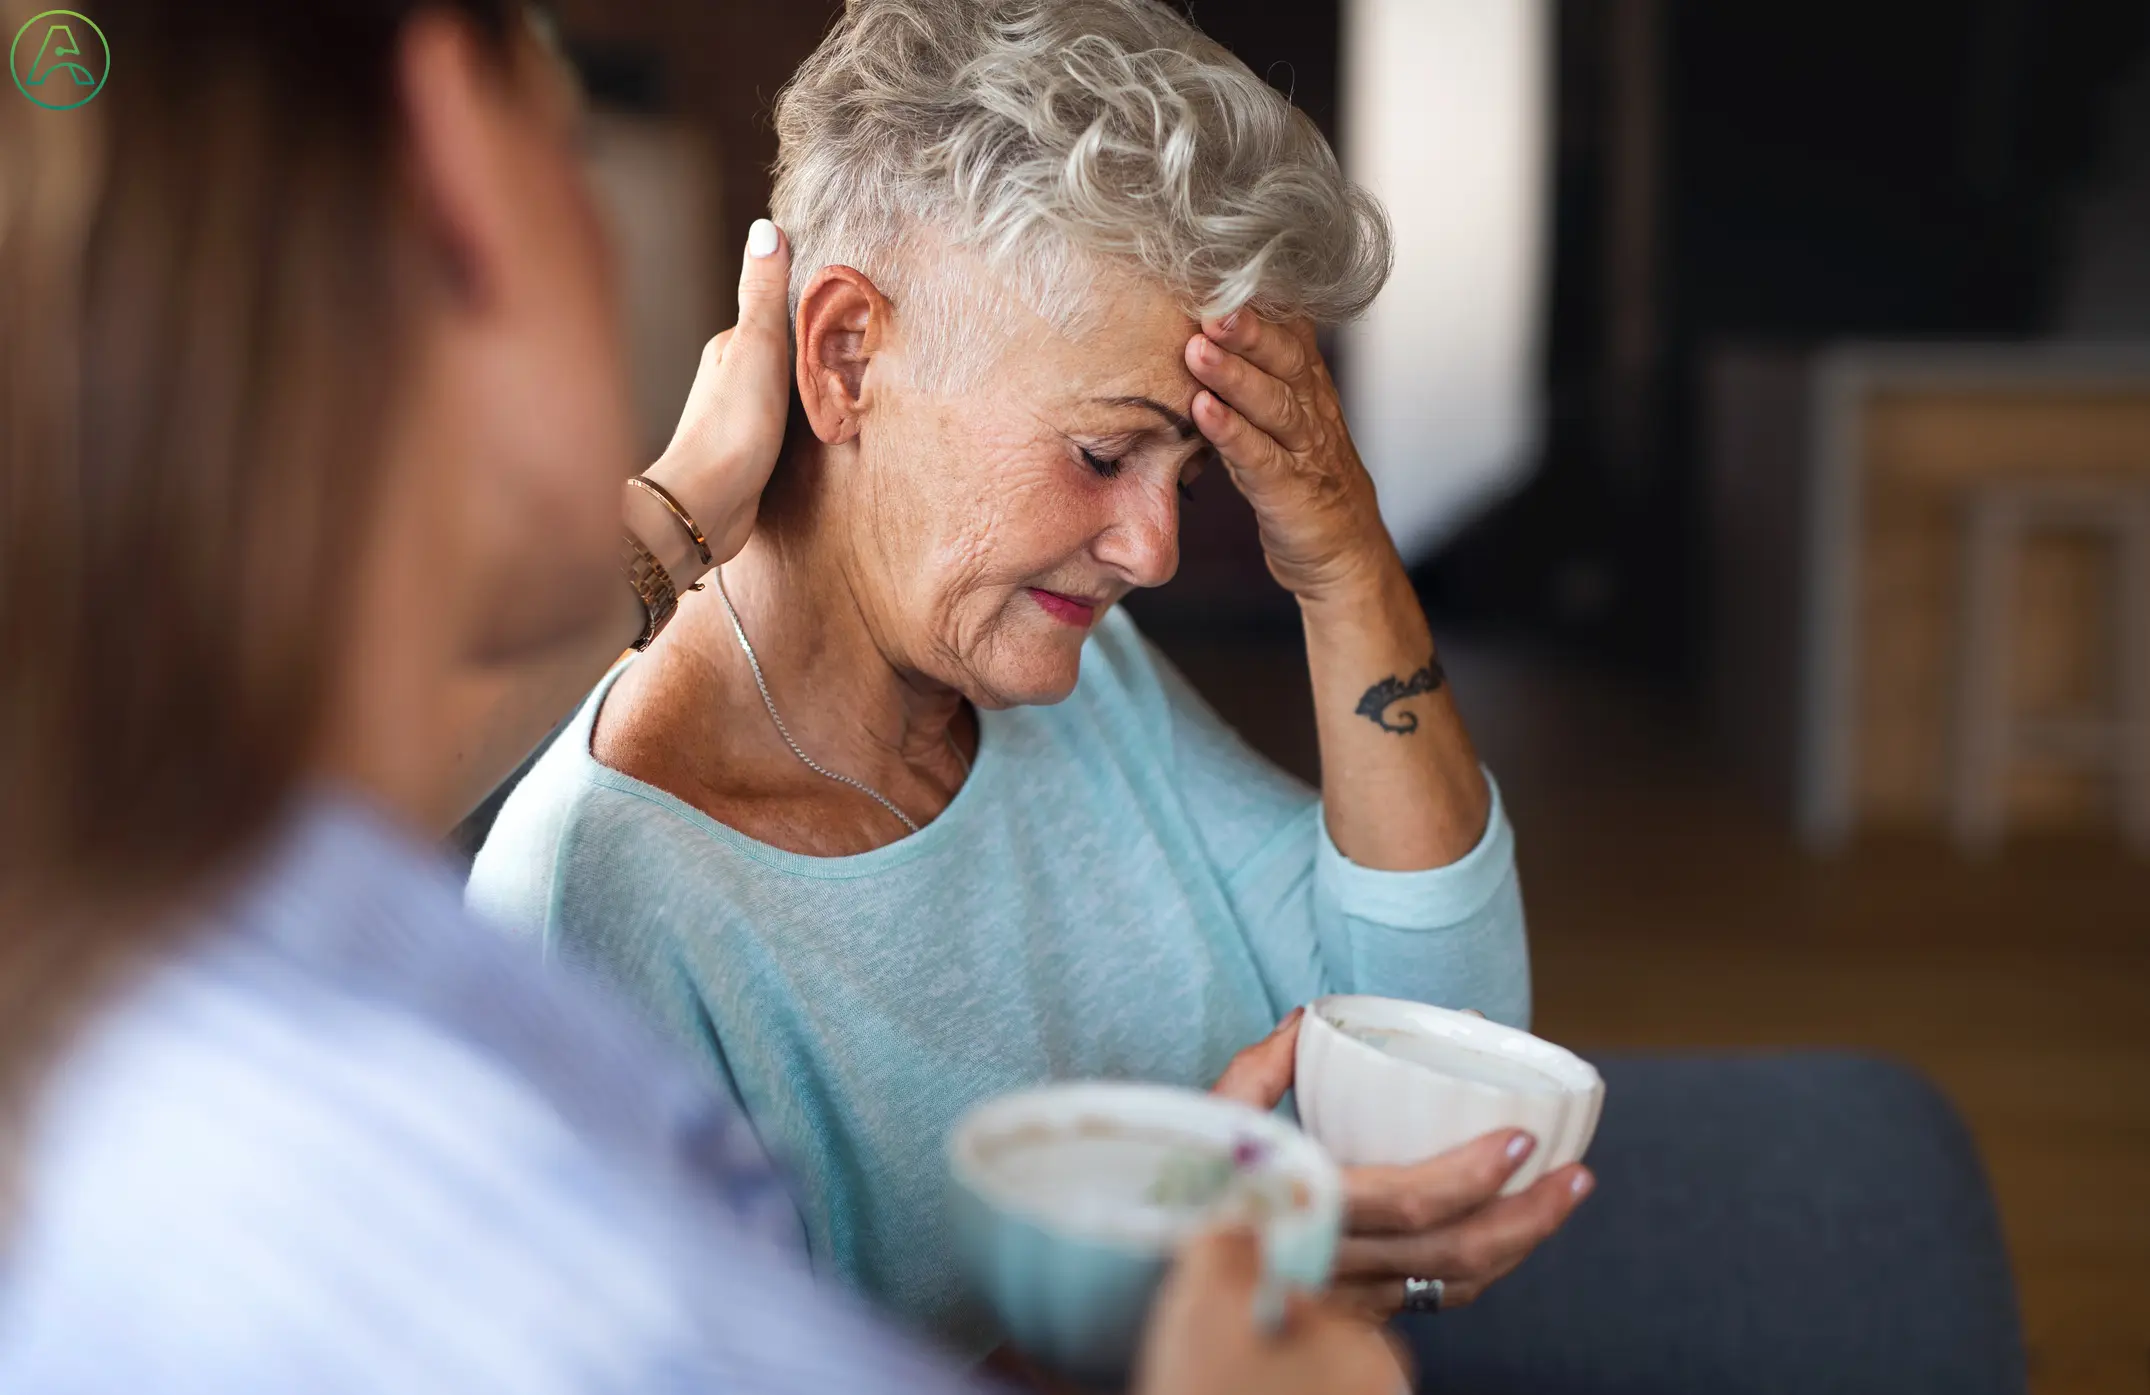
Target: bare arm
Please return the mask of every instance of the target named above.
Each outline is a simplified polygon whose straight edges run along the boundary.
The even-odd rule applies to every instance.
[[[1311,325],[1276,325],[1244,312],[1209,324],[1188,344],[1187,365],[1208,390],[1195,398],[1194,417],[1255,509],[1271,571],[1298,599],[1305,629],[1320,745],[1325,820],[1338,849],[1358,865],[1383,870],[1418,870],[1447,865],[1467,854],[1485,831],[1491,794],[1447,688],[1426,617],[1377,510],[1373,485],[1352,444],[1333,382],[1317,350]]]
[[[781,447],[791,379],[788,322],[789,247],[779,234],[765,245],[751,235],[739,287],[740,323],[709,342],[675,436],[647,475],[670,489],[702,528],[718,564],[736,554],[752,531],[757,502]],[[442,812],[442,828],[452,827],[504,780],[590,689],[638,635],[644,622],[640,603],[624,583],[602,621],[539,654],[468,672],[457,684],[458,729],[468,734],[457,750],[456,800]],[[708,570],[679,521],[646,491],[623,483],[623,524],[655,555],[682,592]]]

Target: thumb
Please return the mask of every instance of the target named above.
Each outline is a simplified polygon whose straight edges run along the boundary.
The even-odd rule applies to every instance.
[[[1212,1088],[1212,1093],[1263,1109],[1274,1108],[1294,1082],[1295,1056],[1303,1008],[1295,1008],[1268,1036],[1238,1053]]]
[[[787,381],[789,374],[789,286],[791,259],[788,241],[776,224],[767,219],[756,219],[749,229],[738,292],[738,320],[733,339],[750,341],[755,358],[781,363]]]
[[[1184,1243],[1173,1260],[1172,1281],[1198,1302],[1227,1303],[1252,1315],[1251,1300],[1264,1272],[1261,1241],[1254,1231],[1241,1225],[1210,1230]]]
[[[1165,1395],[1170,1391],[1229,1389],[1214,1376],[1230,1371],[1233,1353],[1254,1339],[1254,1297],[1262,1275],[1261,1243],[1252,1230],[1240,1227],[1202,1233],[1180,1246],[1157,1293],[1147,1321],[1133,1389],[1140,1395]],[[1189,1375],[1211,1378],[1189,1380]]]

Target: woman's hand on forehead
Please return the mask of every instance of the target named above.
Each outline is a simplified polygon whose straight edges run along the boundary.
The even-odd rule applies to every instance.
[[[1201,387],[1192,401],[1191,415],[1255,510],[1271,570],[1300,599],[1314,599],[1344,584],[1388,549],[1371,482],[1346,427],[1338,394],[1317,347],[1311,322],[1279,324],[1245,311],[1207,322],[1186,344],[1185,363]]]

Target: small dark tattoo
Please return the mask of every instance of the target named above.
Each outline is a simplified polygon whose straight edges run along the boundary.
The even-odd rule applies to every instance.
[[[1444,685],[1445,674],[1437,659],[1430,658],[1427,664],[1407,678],[1387,677],[1369,688],[1359,701],[1356,712],[1387,731],[1399,734],[1411,734],[1419,728],[1419,716],[1414,712],[1404,711],[1394,723],[1387,718],[1388,708],[1410,697],[1436,691]]]

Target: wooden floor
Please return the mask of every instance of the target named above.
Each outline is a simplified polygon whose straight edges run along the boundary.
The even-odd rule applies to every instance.
[[[1538,1031],[1579,1049],[1846,1046],[1899,1055],[1933,1076],[1961,1108],[1983,1148],[2013,1252],[2038,1395],[2150,1395],[2150,864],[2091,843],[2015,846],[1988,862],[1964,862],[1937,841],[1873,840],[1826,861],[1800,852],[1786,827],[1717,770],[1688,737],[1695,724],[1616,683],[1551,666],[1463,651],[1444,655],[1484,755],[1499,776],[1518,830],[1533,944]],[[1226,716],[1272,756],[1306,774],[1315,769],[1303,661],[1286,643],[1166,639],[1165,646]]]

